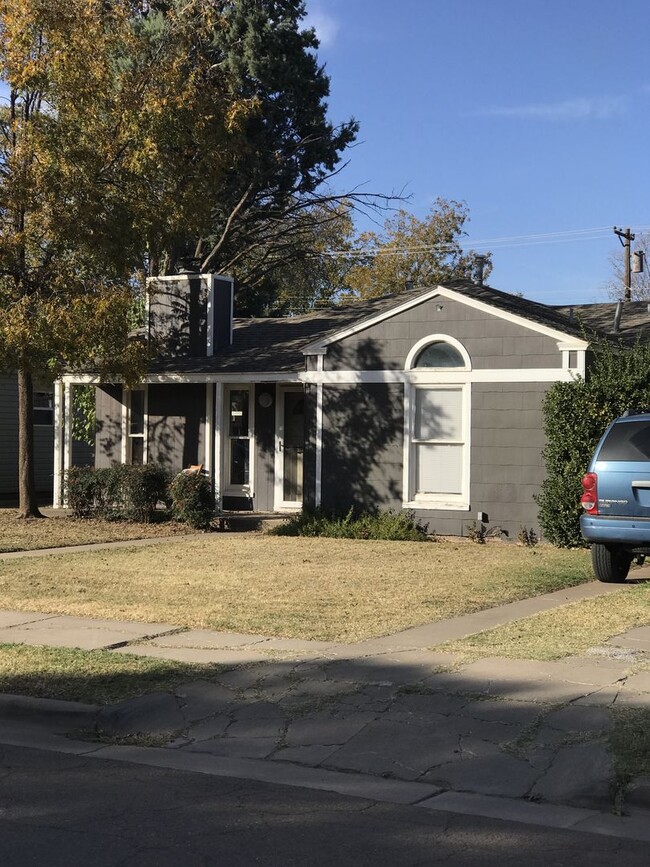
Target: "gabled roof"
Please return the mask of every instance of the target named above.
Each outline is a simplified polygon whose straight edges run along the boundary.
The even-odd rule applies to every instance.
[[[340,339],[351,329],[356,331],[368,327],[377,319],[386,318],[406,305],[415,305],[440,292],[466,299],[469,304],[485,305],[499,314],[524,320],[536,330],[549,330],[559,337],[564,335],[569,339],[588,340],[596,336],[633,342],[637,337],[650,338],[650,315],[646,302],[628,302],[624,305],[618,334],[613,333],[616,303],[566,306],[545,305],[519,296],[464,281],[450,281],[442,287],[419,288],[360,302],[354,302],[334,308],[318,310],[296,317],[236,319],[234,323],[233,345],[221,349],[212,357],[186,358],[177,357],[160,359],[151,364],[150,373],[176,372],[181,373],[291,372],[303,370],[305,352]]]

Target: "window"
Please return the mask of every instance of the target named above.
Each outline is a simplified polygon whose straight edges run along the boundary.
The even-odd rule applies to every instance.
[[[137,389],[130,392],[128,424],[128,462],[133,465],[141,465],[145,463],[145,441],[146,397],[144,389]]]
[[[250,429],[249,425],[250,409],[250,393],[248,388],[231,388],[228,392],[227,404],[228,418],[228,445],[227,468],[227,483],[229,487],[240,488],[250,485]]]
[[[415,498],[435,496],[458,495],[462,494],[463,458],[464,443],[463,434],[462,388],[447,389],[425,388],[415,388],[415,420],[412,440],[415,460],[414,489]]]
[[[457,341],[436,335],[413,346],[405,367],[412,372],[405,396],[404,494],[405,506],[436,509],[469,509],[469,408],[470,388],[466,373],[471,367],[467,352]]]
[[[35,385],[33,395],[33,403],[34,405],[33,414],[34,425],[52,426],[54,422],[54,412],[53,389],[45,386]]]
[[[418,368],[463,368],[465,364],[463,357],[457,349],[448,343],[441,341],[436,341],[428,345],[417,355],[413,367]]]

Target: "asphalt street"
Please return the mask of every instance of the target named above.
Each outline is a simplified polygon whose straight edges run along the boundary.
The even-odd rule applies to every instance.
[[[115,867],[247,867],[252,864],[273,867],[344,865],[383,867],[445,864],[450,867],[506,867],[525,864],[529,867],[648,867],[648,844],[611,837],[431,811],[417,806],[403,807],[319,791],[190,773],[0,745],[0,866],[5,867]]]

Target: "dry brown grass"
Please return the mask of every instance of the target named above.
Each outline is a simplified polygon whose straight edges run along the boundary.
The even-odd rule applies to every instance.
[[[157,546],[0,561],[0,608],[42,611],[96,617],[169,622],[190,627],[323,640],[354,641],[481,609],[584,582],[592,577],[587,551],[562,551],[546,546],[528,549],[505,543],[481,546],[460,542],[421,543],[356,541],[319,538],[283,538],[246,534],[214,534],[203,538]]]
[[[545,660],[551,660],[583,653],[590,648],[600,645],[608,639],[629,629],[650,623],[650,584],[628,586],[613,594],[570,604],[557,609],[545,612],[457,641],[441,645],[445,650],[463,654],[466,658],[499,657]]]
[[[63,547],[102,542],[118,541],[184,534],[194,531],[184,525],[171,522],[145,524],[89,519],[75,519],[62,514],[56,517],[26,520],[17,518],[15,509],[0,509],[0,552],[8,552],[26,550],[34,550],[52,547]]]

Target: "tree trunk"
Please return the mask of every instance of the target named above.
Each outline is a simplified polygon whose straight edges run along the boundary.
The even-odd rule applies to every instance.
[[[18,518],[39,518],[43,517],[38,508],[36,495],[34,469],[33,401],[33,385],[31,373],[23,368],[18,370],[18,429],[19,451],[18,467],[19,477],[19,509]]]

